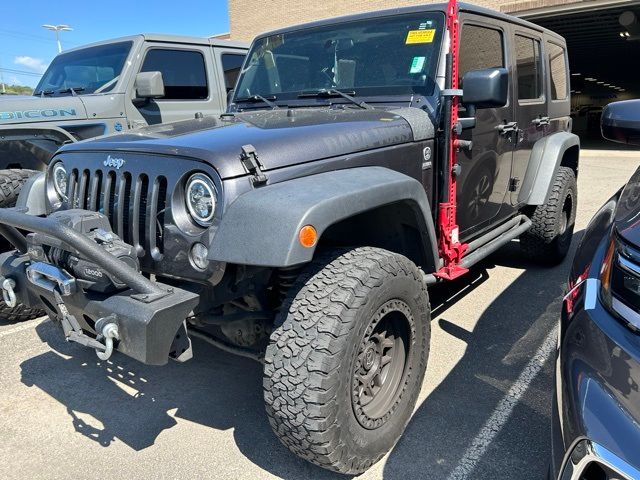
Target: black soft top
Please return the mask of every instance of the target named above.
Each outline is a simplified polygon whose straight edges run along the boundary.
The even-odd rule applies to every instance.
[[[367,19],[410,13],[439,11],[445,13],[447,9],[447,3],[432,4],[406,7],[380,10],[325,19],[275,30],[258,35],[256,39],[277,34],[346,22]],[[538,32],[545,33],[558,39],[564,40],[561,36],[552,31],[530,22],[510,15],[486,8],[471,4],[460,2],[458,6],[460,12],[469,12],[497,19],[524,27]]]

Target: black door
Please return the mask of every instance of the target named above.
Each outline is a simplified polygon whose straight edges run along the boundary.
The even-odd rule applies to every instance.
[[[515,110],[518,128],[514,149],[513,164],[511,176],[511,204],[518,205],[518,196],[534,144],[548,134],[549,128],[549,119],[543,81],[542,39],[533,32],[515,30],[513,37],[513,61],[515,65],[515,78],[514,83],[516,102]]]
[[[461,151],[457,157],[462,170],[458,180],[457,193],[458,201],[458,222],[463,240],[487,227],[497,220],[506,198],[508,190],[513,150],[511,134],[502,134],[499,125],[510,125],[514,120],[513,103],[511,97],[506,106],[499,108],[477,110],[475,128],[462,134],[463,138],[473,140],[473,151]],[[465,13],[462,18],[460,57],[460,80],[467,71],[486,68],[503,67],[508,66],[506,42],[509,26],[498,21],[486,22],[481,17]],[[464,108],[461,108],[460,115],[465,116]]]

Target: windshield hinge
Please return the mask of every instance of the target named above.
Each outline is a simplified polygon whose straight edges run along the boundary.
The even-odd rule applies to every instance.
[[[260,163],[254,146],[249,144],[242,146],[241,162],[247,171],[253,176],[252,181],[253,184],[258,186],[267,183],[268,177],[262,172]]]

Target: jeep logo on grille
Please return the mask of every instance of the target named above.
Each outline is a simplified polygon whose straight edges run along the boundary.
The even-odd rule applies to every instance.
[[[125,164],[125,160],[121,158],[113,157],[110,155],[108,155],[106,160],[104,160],[103,164],[105,167],[116,168],[114,169],[119,169]]]

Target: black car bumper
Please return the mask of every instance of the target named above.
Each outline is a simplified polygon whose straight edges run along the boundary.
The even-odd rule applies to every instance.
[[[0,233],[13,243],[17,250],[0,255],[1,285],[6,280],[12,280],[14,300],[29,307],[44,308],[52,319],[57,320],[64,327],[67,338],[88,345],[95,345],[94,339],[102,332],[100,325],[107,319],[117,326],[118,336],[115,349],[147,364],[160,365],[165,364],[170,356],[178,358],[190,347],[183,321],[198,302],[197,294],[149,280],[139,272],[112,255],[74,229],[51,218],[34,217],[11,209],[0,209]],[[127,284],[129,289],[110,294],[85,290],[69,273],[45,262],[38,262],[37,268],[32,258],[27,252],[27,243],[25,238],[16,228],[50,236],[68,248],[80,252],[106,272]],[[63,317],[67,314],[73,318],[72,324],[79,327],[69,335],[69,322],[65,323]]]
[[[605,479],[640,479],[640,337],[611,315],[600,302],[598,295],[600,286],[595,273],[577,288],[578,295],[565,300],[556,368],[556,396],[553,411],[553,457],[552,464],[553,478],[564,479],[600,478]]]

